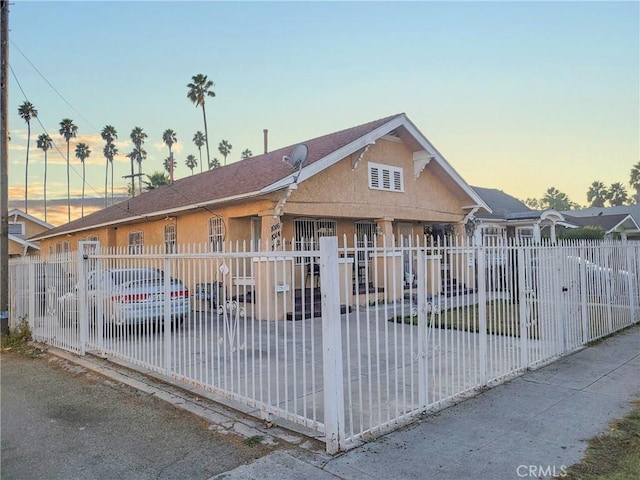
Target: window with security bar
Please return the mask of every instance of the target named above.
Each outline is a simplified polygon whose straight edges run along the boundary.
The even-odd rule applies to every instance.
[[[294,220],[294,249],[306,251],[315,250],[319,248],[319,238],[326,236],[336,236],[336,221],[329,219],[322,219],[302,218]],[[299,258],[295,259],[297,263],[308,263],[311,258]]]
[[[224,223],[222,218],[218,216],[214,216],[209,219],[208,228],[208,238],[210,246],[212,252],[224,252],[225,230]]]
[[[142,253],[143,247],[143,232],[139,231],[137,232],[130,232],[128,235],[128,249],[130,254],[138,254]]]
[[[164,225],[164,239],[165,253],[175,253],[176,249],[176,225]]]
[[[402,192],[404,191],[403,174],[403,168],[373,163],[368,163],[369,179],[369,188],[379,190]]]

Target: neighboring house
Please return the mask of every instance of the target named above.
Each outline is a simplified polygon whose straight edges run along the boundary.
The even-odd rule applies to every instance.
[[[9,257],[16,257],[36,254],[40,254],[40,249],[39,242],[28,239],[44,233],[54,226],[17,209],[13,209],[8,212],[8,228],[9,250]]]
[[[604,230],[606,238],[616,238],[634,240],[640,240],[640,204],[611,207],[591,207],[584,209],[563,211],[567,218],[574,223],[581,226],[595,226],[600,227]]]
[[[41,241],[43,250],[50,253],[77,249],[80,240],[98,240],[107,247],[126,247],[133,254],[146,245],[164,245],[167,252],[180,245],[207,244],[212,251],[221,251],[232,242],[246,242],[247,248],[268,250],[280,248],[280,241],[295,239],[294,249],[310,250],[321,236],[345,235],[352,241],[372,243],[373,238],[422,235],[434,226],[448,225],[458,233],[464,233],[464,223],[469,213],[475,209],[491,212],[491,207],[471,188],[409,119],[405,114],[399,114],[302,142],[308,147],[308,155],[298,169],[290,163],[296,144],[179,180],[37,235],[31,239]]]
[[[555,210],[533,210],[516,198],[509,195],[498,189],[479,187],[472,187],[491,209],[491,212],[479,207],[472,212],[467,227],[468,232],[472,234],[476,243],[481,244],[491,238],[507,238],[530,239],[539,243],[543,230],[548,229],[551,240],[555,242],[557,225],[572,228],[576,228],[575,224],[567,219],[562,213]]]

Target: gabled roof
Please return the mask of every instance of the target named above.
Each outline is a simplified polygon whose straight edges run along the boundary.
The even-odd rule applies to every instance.
[[[598,215],[590,216],[574,217],[567,215],[571,222],[580,226],[599,226],[604,230],[606,234],[617,232],[621,230],[640,232],[640,228],[633,218],[630,214],[618,214],[614,215]]]
[[[12,241],[24,247],[31,248],[36,250],[40,250],[40,248],[38,244],[24,239],[18,236],[12,234],[8,234],[8,237],[9,241]]]
[[[396,133],[404,141],[410,142],[414,151],[425,150],[432,160],[438,164],[469,197],[471,201],[490,211],[489,207],[449,164],[405,115],[401,113],[302,142],[308,146],[308,156],[300,172],[282,160],[284,156],[289,156],[296,145],[292,145],[198,174],[179,179],[170,185],[160,187],[101,210],[33,237],[39,239],[75,232],[158,216],[166,215],[241,199],[247,199],[285,188],[292,184],[301,182],[324,170],[345,157],[359,151],[387,134]]]
[[[585,217],[606,216],[623,214],[632,216],[636,224],[640,225],[640,204],[634,205],[626,205],[611,207],[592,207],[576,210],[567,210],[561,213],[575,217]]]
[[[488,188],[473,186],[473,188],[485,202],[491,207],[492,212],[482,211],[477,213],[476,217],[481,218],[509,220],[507,219],[540,218],[541,211],[532,210],[522,202],[516,198],[509,195],[500,190],[493,188]]]
[[[53,225],[46,222],[38,218],[28,214],[18,209],[13,209],[8,212],[8,216],[9,220],[15,222],[17,217],[19,217],[23,219],[28,220],[41,226],[45,228],[49,229],[53,228]]]

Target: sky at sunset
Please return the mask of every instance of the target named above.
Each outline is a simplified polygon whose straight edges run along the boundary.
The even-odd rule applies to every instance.
[[[202,111],[188,100],[186,84],[199,72],[214,80],[216,97],[206,100],[211,156],[223,160],[216,147],[225,138],[233,147],[227,162],[239,161],[242,150],[263,153],[263,129],[269,129],[269,149],[275,149],[403,111],[470,185],[498,188],[519,198],[540,197],[550,185],[568,194],[573,201],[586,205],[586,188],[595,180],[628,184],[631,167],[640,160],[640,2],[114,2],[36,2],[15,0],[10,8],[10,134],[9,169],[10,207],[24,209],[27,128],[16,112],[26,97],[38,110],[38,121],[32,121],[28,177],[29,213],[42,218],[44,158],[35,141],[45,130],[57,145],[48,155],[47,198],[52,200],[48,220],[56,225],[66,222],[66,145],[58,132],[61,119],[70,117],[78,127],[78,135],[71,143],[71,196],[80,197],[83,167],[73,153],[76,142],[87,142],[92,154],[86,162],[86,197],[104,196],[105,168],[100,131],[108,123],[118,130],[115,194],[126,194],[124,175],[129,172],[130,131],[139,125],[148,135],[143,173],[161,171],[168,152],[161,135],[168,127],[177,133],[175,177],[190,175],[184,159],[199,152],[191,140],[196,131],[203,130]],[[85,213],[102,205],[100,197],[86,203]]]

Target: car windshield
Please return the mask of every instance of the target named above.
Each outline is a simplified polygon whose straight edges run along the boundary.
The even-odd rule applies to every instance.
[[[115,285],[120,285],[124,283],[147,281],[151,281],[153,280],[158,281],[163,279],[163,275],[161,271],[149,269],[135,269],[133,270],[118,270],[112,272],[112,278]]]

